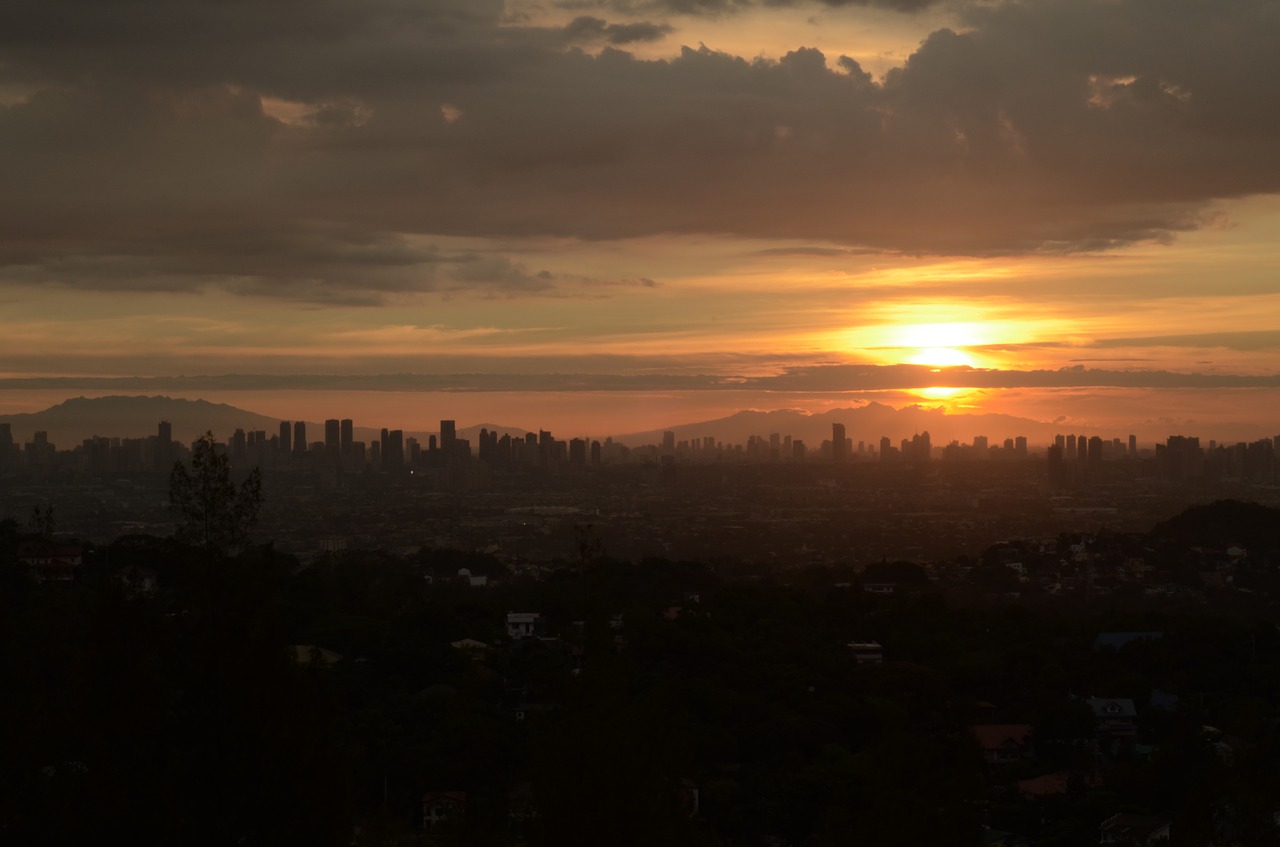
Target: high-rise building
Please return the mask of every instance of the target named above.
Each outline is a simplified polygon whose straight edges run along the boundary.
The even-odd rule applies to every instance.
[[[382,429],[382,438],[381,461],[383,470],[399,470],[405,465],[405,459],[403,430],[392,430]]]
[[[168,421],[161,421],[158,426],[156,459],[157,469],[162,471],[170,468],[174,461],[174,454],[172,438],[172,424]]]
[[[340,422],[336,419],[327,419],[325,422],[325,450],[327,455],[331,458],[336,459],[340,454],[341,445],[340,436]]]
[[[304,454],[307,452],[308,448],[306,432],[306,424],[302,421],[298,421],[293,424],[293,449],[295,453]]]
[[[282,421],[279,426],[279,432],[278,449],[281,454],[286,456],[292,452],[292,426],[290,421]]]
[[[340,452],[343,457],[351,457],[354,442],[353,429],[353,421],[350,419],[342,419],[340,423]]]
[[[845,461],[847,457],[846,452],[846,429],[844,424],[840,423],[832,423],[832,441],[831,446],[832,450],[831,454],[834,462],[841,463]]]
[[[913,435],[910,445],[911,462],[928,463],[931,459],[931,437],[928,431]]]
[[[1066,480],[1066,475],[1063,463],[1065,445],[1058,443],[1055,439],[1055,443],[1048,448],[1046,455],[1048,466],[1048,475],[1051,482],[1058,485],[1064,484]]]
[[[1137,454],[1137,444],[1136,435],[1130,434],[1128,437],[1128,446],[1127,453],[1130,458],[1136,458]]]
[[[442,420],[440,422],[440,449],[447,455],[452,455],[455,450],[456,434],[456,422],[453,420]]]
[[[675,452],[676,442],[675,433],[672,431],[664,431],[662,439],[662,449],[664,453],[671,454]]]
[[[1087,459],[1090,469],[1095,472],[1101,468],[1103,455],[1103,442],[1100,436],[1095,436],[1089,438],[1087,442]]]

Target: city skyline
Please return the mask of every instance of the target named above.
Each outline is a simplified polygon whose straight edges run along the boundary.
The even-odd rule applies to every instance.
[[[1280,115],[1264,81],[1276,77],[1280,20],[1262,0],[1070,2],[621,2],[323,0],[308,9],[188,3],[24,5],[10,13],[0,39],[0,144],[15,167],[0,175],[0,295],[8,331],[0,343],[0,413],[31,412],[76,394],[163,393],[220,400],[318,424],[354,403],[371,422],[452,414],[460,420],[495,420],[496,409],[561,430],[574,419],[592,433],[657,428],[753,408],[822,411],[877,402],[1007,414],[1122,435],[1140,425],[1212,437],[1213,428],[1247,424],[1269,436],[1280,418],[1279,254]]]
[[[796,411],[742,412],[722,419],[671,425],[654,431],[593,433],[577,426],[559,430],[488,422],[468,423],[459,428],[455,419],[439,419],[437,428],[424,421],[399,422],[380,427],[346,418],[283,420],[222,404],[158,397],[73,398],[35,414],[0,417],[0,445],[18,449],[32,440],[69,450],[99,442],[139,441],[159,415],[159,455],[168,455],[174,445],[210,437],[236,451],[255,444],[281,456],[321,453],[326,460],[348,460],[368,447],[386,452],[390,442],[403,465],[411,450],[482,455],[499,438],[611,444],[658,449],[664,453],[771,449],[777,459],[805,459],[820,455],[836,462],[879,455],[916,455],[921,459],[947,457],[947,449],[960,447],[981,453],[1027,456],[1029,447],[1036,451],[1055,446],[1071,457],[1085,458],[1085,443],[1103,442],[1110,452],[1131,457],[1169,440],[1236,448],[1252,443],[1280,443],[1280,436],[1218,436],[1186,433],[1152,434],[1082,431],[1078,435],[1068,427],[1009,416],[947,414],[941,408],[896,410],[882,405],[832,410],[818,416]]]

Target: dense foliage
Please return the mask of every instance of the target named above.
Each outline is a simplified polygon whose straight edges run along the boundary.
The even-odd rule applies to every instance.
[[[1040,606],[955,599],[927,587],[880,597],[864,592],[855,573],[819,568],[758,576],[669,561],[614,563],[587,542],[557,570],[515,576],[490,555],[426,549],[411,557],[363,550],[323,556],[307,564],[264,547],[221,558],[171,540],[132,535],[91,553],[76,583],[37,585],[18,561],[19,530],[0,523],[0,750],[0,842],[37,843],[390,844],[426,837],[434,844],[981,844],[986,826],[1046,845],[1097,843],[1099,822],[1119,811],[1169,816],[1176,844],[1274,844],[1273,812],[1280,807],[1280,637],[1269,605],[1215,607],[1117,595],[1104,602]],[[1130,697],[1138,707],[1138,736],[1124,748],[1099,745],[1085,696]],[[1033,725],[1036,753],[1018,761],[987,765],[971,727],[983,723]],[[465,814],[424,830],[423,795],[465,791]],[[549,638],[512,640],[505,633],[506,612],[539,611]],[[1069,775],[1067,793],[1036,798],[1017,791],[1018,780],[1051,773]],[[1160,632],[1117,649],[1094,647],[1099,631]],[[882,665],[859,664],[847,644],[874,639],[885,647]],[[141,570],[157,575],[154,593],[121,577]],[[918,579],[911,567],[885,565],[878,574]],[[457,575],[463,570],[490,578],[485,588]],[[462,638],[484,642],[490,649],[451,646]]]

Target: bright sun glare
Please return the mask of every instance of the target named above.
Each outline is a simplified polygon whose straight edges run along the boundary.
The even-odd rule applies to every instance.
[[[974,390],[969,388],[952,387],[932,386],[918,389],[912,389],[910,392],[924,399],[933,400],[951,400],[970,393]]]
[[[934,323],[899,325],[892,330],[892,339],[895,347],[914,351],[903,360],[909,363],[937,367],[962,366],[974,366],[974,357],[963,348],[984,343],[983,325],[973,322],[957,323]]]

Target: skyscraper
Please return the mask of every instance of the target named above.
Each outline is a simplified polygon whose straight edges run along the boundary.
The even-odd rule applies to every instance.
[[[454,420],[440,420],[440,449],[444,452],[446,456],[452,455],[456,448],[455,444],[456,440],[456,424]]]
[[[293,424],[293,449],[295,453],[301,454],[305,454],[308,448],[306,432],[306,424],[302,421],[298,421]]]
[[[327,419],[325,422],[325,451],[327,456],[331,459],[335,459],[339,456],[341,448],[340,433],[340,422],[336,419]]]
[[[404,467],[405,462],[404,439],[403,430],[382,430],[387,434],[382,454],[382,468],[388,470],[398,470]]]
[[[343,458],[352,456],[354,442],[353,431],[353,421],[350,419],[342,419],[340,425],[340,451]]]
[[[292,435],[291,422],[287,421],[281,421],[279,428],[279,437],[278,448],[280,453],[286,456],[292,452]]]
[[[158,426],[156,462],[158,471],[168,470],[174,461],[174,455],[172,439],[172,424],[168,421],[161,421]]]
[[[832,458],[834,462],[840,463],[846,461],[846,429],[843,423],[832,423]]]
[[[1103,455],[1103,442],[1101,437],[1094,435],[1087,440],[1087,460],[1090,470],[1096,473],[1101,468]]]

